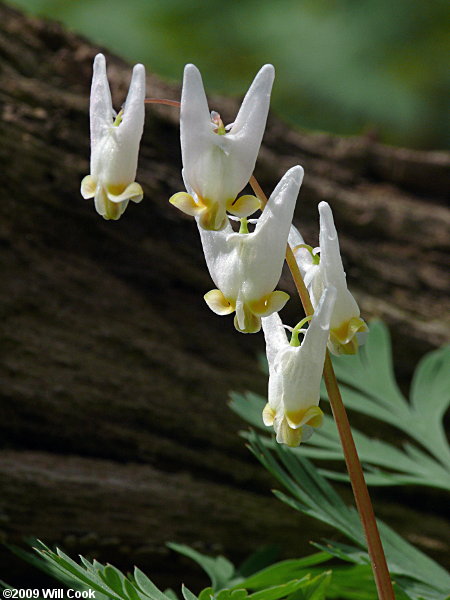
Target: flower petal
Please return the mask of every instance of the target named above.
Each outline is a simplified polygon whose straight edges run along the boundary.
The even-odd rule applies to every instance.
[[[302,438],[302,428],[295,429],[290,427],[286,419],[284,417],[279,423],[276,429],[276,441],[279,443],[283,443],[291,447],[297,447],[300,445]]]
[[[236,313],[234,321],[234,325],[237,331],[244,333],[256,333],[260,331],[261,327],[261,319],[250,310],[246,303],[238,298],[236,305]]]
[[[172,196],[169,200],[170,203],[183,212],[188,215],[193,216],[197,216],[203,211],[205,207],[200,205],[196,203],[192,195],[185,192],[178,192]]]
[[[329,345],[330,351],[337,355],[344,354],[356,354],[360,343],[365,341],[364,336],[360,342],[360,334],[366,334],[368,330],[367,325],[363,319],[359,317],[353,317],[348,321],[343,323],[340,327],[330,329],[330,336]]]
[[[130,200],[136,203],[138,203],[142,200],[143,196],[143,192],[142,188],[139,183],[133,182],[126,187],[124,191],[118,194],[113,193],[108,187],[106,191],[109,200],[114,203],[120,203],[126,200]]]
[[[248,303],[250,310],[255,314],[261,317],[266,317],[275,312],[279,312],[285,305],[290,298],[289,294],[282,291],[276,290],[258,301]]]
[[[221,315],[226,315],[232,313],[235,309],[232,303],[227,300],[223,294],[219,289],[214,289],[205,294],[204,297],[205,300],[210,309],[216,314]]]
[[[95,196],[97,185],[95,181],[91,175],[86,175],[83,179],[81,183],[81,194],[83,198],[88,199],[92,198]]]
[[[274,69],[272,65],[265,65],[257,74],[244,99],[237,116],[229,132],[225,135],[219,136],[215,135],[214,141],[227,160],[221,160],[223,173],[221,186],[225,194],[225,198],[235,197],[245,186],[248,182],[254,169],[266,124],[270,101],[270,95],[274,78]]]
[[[327,288],[324,292],[311,320],[302,343],[299,347],[289,347],[279,353],[276,358],[276,365],[282,376],[282,395],[285,413],[291,415],[298,415],[312,407],[318,405],[320,398],[320,384],[322,376],[329,333],[329,325],[337,291],[333,288]],[[299,424],[303,424],[300,419]]]
[[[112,125],[113,121],[113,110],[110,90],[106,72],[106,64],[104,55],[100,53],[96,55],[94,60],[90,102],[90,125],[91,151],[94,151],[98,143],[104,136]]]
[[[240,217],[248,217],[261,208],[261,203],[260,199],[255,196],[251,195],[243,195],[233,200],[228,201],[226,207],[229,212],[234,215]]]
[[[221,231],[229,224],[225,209],[220,203],[216,202],[205,201],[206,206],[199,215],[198,224],[202,229],[212,231]]]
[[[257,224],[254,232],[246,236],[247,256],[245,272],[246,282],[246,297],[250,299],[260,298],[274,289],[280,278],[283,265],[289,231],[297,198],[303,175],[303,169],[298,166],[292,168],[285,174],[271,195]]]
[[[95,207],[97,211],[104,219],[109,220],[118,220],[124,212],[128,204],[128,200],[123,201],[119,203],[114,203],[109,200],[105,191],[101,186],[98,186],[96,192],[94,200],[95,202]]]
[[[262,413],[262,417],[264,425],[268,426],[272,426],[273,425],[276,414],[276,413],[272,407],[267,403],[264,408]]]
[[[289,346],[286,334],[286,331],[283,326],[282,321],[277,312],[275,312],[269,316],[262,319],[262,328],[263,328],[266,345],[266,352],[269,365],[269,370],[274,364],[275,358],[279,351]]]
[[[184,178],[198,195],[205,195],[204,182],[208,177],[210,168],[209,156],[214,145],[213,139],[215,135],[211,126],[211,118],[200,72],[192,63],[185,66],[181,99],[180,116],[180,136]]]
[[[122,121],[119,127],[120,136],[130,135],[135,139],[138,137],[139,142],[144,124],[145,112],[146,80],[145,67],[141,64],[136,64],[133,69],[132,76],[127,97],[124,106],[124,111]]]
[[[247,151],[252,154],[258,152],[266,124],[270,101],[271,91],[275,75],[274,67],[270,64],[266,64],[258,72],[245,96],[237,116],[228,135],[239,135],[245,138],[245,143],[247,147]]]
[[[321,252],[320,269],[320,273],[324,286],[331,285],[335,287],[337,291],[336,303],[331,323],[331,328],[338,327],[342,323],[353,317],[359,317],[360,312],[357,303],[347,287],[346,277],[341,258],[337,233],[334,223],[333,216],[330,206],[325,202],[319,203],[320,223],[320,246]]]
[[[323,412],[318,406],[314,405],[306,409],[302,409],[297,411],[286,412],[286,419],[288,423],[291,427],[296,429],[302,426],[307,424],[311,427],[317,428],[321,426],[323,421]]]

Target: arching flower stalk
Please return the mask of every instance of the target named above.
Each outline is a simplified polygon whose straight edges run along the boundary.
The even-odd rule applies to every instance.
[[[106,73],[106,64],[104,54],[99,54],[95,57],[90,102],[91,155],[90,174],[83,179],[81,185],[81,194],[85,199],[94,198],[96,211],[106,219],[118,220],[125,210],[129,201],[140,202],[143,197],[142,187],[134,180],[136,175],[139,145],[143,130],[145,113],[145,70],[142,64],[135,65],[125,105],[117,115],[113,109],[110,90]]]
[[[210,114],[200,72],[194,65],[189,64],[185,67],[181,102],[180,121],[181,145],[184,181],[188,192],[180,192],[171,197],[170,202],[185,213],[197,217],[200,227],[209,230],[222,230],[227,224],[226,210],[239,217],[247,217],[261,207],[259,199],[251,195],[236,197],[249,181],[253,171],[266,124],[274,75],[273,65],[264,65],[256,76],[244,99],[234,123],[224,126],[219,114],[213,110]]]
[[[331,317],[330,336],[328,347],[333,354],[355,354],[360,344],[364,343],[366,333],[368,329],[366,324],[360,316],[360,311],[357,303],[347,286],[346,277],[341,258],[338,238],[331,209],[328,203],[322,201],[319,205],[320,223],[319,248],[312,248],[306,245],[297,229],[292,227],[289,236],[289,243],[292,249],[310,295],[313,307],[317,307],[324,289],[330,285],[336,287],[336,299],[334,309]]]
[[[287,172],[276,187],[257,222],[255,229],[252,233],[240,233],[234,232],[228,220],[225,227],[220,231],[204,230],[198,218],[198,225],[206,261],[211,276],[218,289],[212,290],[205,295],[205,300],[210,308],[217,314],[224,315],[236,312],[234,323],[237,330],[246,333],[258,332],[261,327],[261,318],[281,309],[290,297],[283,291],[273,291],[281,275],[289,230],[297,197],[303,176],[303,169],[298,165]]]

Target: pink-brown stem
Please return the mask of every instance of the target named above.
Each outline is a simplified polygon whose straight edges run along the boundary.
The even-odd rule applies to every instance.
[[[379,600],[395,600],[395,597],[370,497],[357,451],[354,442],[345,408],[342,399],[329,352],[327,350],[323,374],[334,418],[336,423],[357,508],[364,530]],[[286,254],[286,261],[290,270],[306,315],[312,315],[314,311],[310,298],[291,248],[287,245]],[[251,188],[264,206],[267,202],[267,197],[253,175],[250,180]],[[180,107],[181,103],[173,100],[149,98],[144,102]]]
[[[335,422],[337,427],[358,512],[363,526],[375,581],[380,600],[395,600],[395,597],[370,497],[357,451],[354,442],[346,411],[342,399],[329,352],[327,350],[324,368],[324,378]],[[286,261],[290,270],[306,315],[312,315],[314,311],[309,295],[293,253],[288,244],[286,251]],[[263,204],[267,203],[267,198],[253,175],[250,180],[250,184],[254,192]]]
[[[182,104],[178,101],[167,99],[150,98],[146,98],[144,101],[145,104],[158,104],[172,106],[176,107],[180,107]]]

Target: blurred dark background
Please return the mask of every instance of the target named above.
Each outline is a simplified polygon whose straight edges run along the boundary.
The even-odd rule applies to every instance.
[[[449,140],[449,122],[446,118],[450,76],[445,57],[450,54],[449,17],[448,3],[444,0],[340,0],[279,0],[272,2],[257,0],[234,1],[202,0],[69,0],[12,0],[11,4],[60,21],[73,30],[106,47],[133,63],[141,62],[162,76],[179,82],[183,65],[193,61],[201,70],[210,93],[242,94],[257,69],[265,62],[273,63],[278,73],[271,106],[279,116],[297,126],[342,134],[369,134],[386,143],[428,149],[445,147]]]
[[[308,543],[337,533],[281,506],[269,493],[274,481],[259,468],[237,434],[243,423],[227,408],[228,390],[266,392],[267,379],[257,366],[257,354],[265,349],[263,337],[237,335],[229,318],[219,318],[205,307],[202,295],[213,287],[204,264],[195,223],[167,203],[171,194],[182,189],[177,109],[152,105],[148,109],[137,177],[146,194],[141,205],[131,205],[119,222],[105,222],[79,194],[80,181],[89,171],[88,107],[93,58],[99,50],[106,53],[114,105],[119,108],[128,88],[131,62],[146,63],[148,92],[155,97],[179,98],[182,67],[189,60],[201,67],[212,105],[230,122],[254,74],[263,62],[274,62],[277,69],[274,101],[256,170],[257,179],[268,193],[287,169],[301,163],[306,173],[294,219],[308,243],[317,244],[317,203],[324,199],[332,204],[349,282],[366,318],[379,317],[389,325],[393,339],[395,363],[405,393],[419,358],[448,339],[448,263],[450,214],[445,205],[450,159],[448,153],[422,150],[444,146],[443,103],[444,3],[438,2],[284,2],[159,2],[78,0],[69,2],[26,3],[29,8],[67,23],[73,33],[49,20],[29,18],[0,3],[0,161],[3,185],[0,212],[0,541],[22,545],[24,536],[35,536],[76,556],[78,552],[129,570],[135,563],[162,585],[207,585],[207,581],[191,563],[168,552],[165,541],[183,542],[211,554],[223,553],[236,562],[267,542],[278,544],[287,558],[313,552]],[[439,562],[448,554],[448,531],[445,519],[446,498],[438,491],[408,487],[373,490],[377,514]],[[25,586],[40,578],[0,545],[0,578]],[[284,321],[297,323],[301,311],[291,281],[284,276],[279,286],[292,294]],[[393,433],[367,422],[360,428],[381,438]],[[339,137],[309,130],[363,135]],[[378,140],[419,150],[384,146]]]

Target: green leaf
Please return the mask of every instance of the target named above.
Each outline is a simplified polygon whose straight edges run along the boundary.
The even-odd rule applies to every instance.
[[[230,595],[230,600],[245,600],[246,597],[247,599],[248,594],[247,590],[243,589],[239,589],[232,591]]]
[[[374,581],[372,571],[370,565],[358,565],[349,567],[335,567],[332,572],[332,576],[327,593],[326,598],[329,599],[335,598],[341,600],[378,600],[378,595]],[[396,600],[400,600],[400,595],[396,589]]]
[[[197,596],[195,596],[183,583],[182,588],[182,593],[185,600],[198,600]]]
[[[250,600],[278,600],[288,596],[299,589],[307,584],[309,580],[309,575],[299,580],[297,579],[280,585],[274,586],[261,590],[249,595],[248,598]]]
[[[248,597],[248,592],[245,590],[240,588],[233,591],[233,590],[226,589],[222,590],[215,596],[215,600],[243,600]]]
[[[385,422],[407,433],[416,443],[405,443],[401,449],[383,440],[375,439],[353,428],[354,439],[364,470],[368,485],[386,486],[399,485],[422,485],[450,490],[450,449],[444,432],[442,418],[450,400],[450,346],[427,354],[419,364],[415,373],[411,390],[411,404],[402,395],[394,379],[389,332],[381,322],[371,322],[367,345],[355,356],[333,357],[333,363],[340,385],[342,396],[346,407]],[[317,431],[308,443],[292,451],[314,459],[340,461],[344,459],[338,434],[333,420],[326,415],[321,429]],[[261,414],[267,399],[248,392],[244,395],[232,392],[230,404],[232,409],[255,428],[270,434],[270,430],[263,425]],[[346,472],[329,469],[320,472],[331,480],[348,481]],[[274,448],[273,436],[263,438],[266,445]],[[322,386],[322,398],[327,399],[326,388]]]
[[[168,597],[155,586],[152,582],[139,568],[135,567],[133,575],[136,582],[140,591],[144,592],[147,596],[153,600],[168,600]]]
[[[325,544],[313,542],[313,545],[319,549],[323,550],[336,557],[344,561],[348,561],[360,565],[370,565],[370,561],[367,552],[356,547],[330,540],[325,540]]]
[[[314,468],[307,459],[285,447],[277,446],[273,452],[263,444],[257,433],[250,433],[251,449],[261,462],[288,490],[288,494],[277,492],[278,497],[296,509],[331,525],[347,536],[358,547],[348,546],[334,542],[329,542],[325,549],[339,557],[358,563],[369,562],[364,538],[358,517],[353,509],[349,509],[335,493],[330,491],[331,486]],[[409,590],[400,582],[412,580],[420,583],[422,589],[427,590],[427,599],[442,600],[444,593],[450,589],[450,575],[436,563],[411,545],[380,521],[379,528],[390,572],[395,575],[399,586],[408,596]]]
[[[105,584],[103,580],[95,572],[90,572],[83,566],[79,565],[58,548],[56,554],[44,545],[40,543],[41,548],[36,548],[36,552],[47,562],[52,565],[63,574],[64,578],[68,578],[72,585],[82,585],[85,590],[86,586],[101,594],[100,598],[107,597],[114,600],[118,600],[122,596],[119,596]],[[55,571],[54,576],[59,578]]]
[[[442,419],[449,405],[450,399],[450,345],[427,354],[421,361],[415,372],[411,388],[411,405],[416,417],[416,422],[421,423],[424,435],[432,438],[433,446],[436,450],[435,455],[445,465],[450,465],[450,451],[442,424]]]
[[[7,548],[17,556],[41,571],[56,579],[68,587],[73,583],[73,577],[68,577],[61,571],[60,567],[46,560],[40,555],[24,550],[14,545],[6,545]],[[40,540],[30,539],[29,541],[30,545],[41,546]],[[34,547],[35,552],[38,550]]]
[[[228,582],[232,579],[235,570],[233,565],[225,557],[221,556],[214,558],[202,554],[187,546],[174,543],[168,543],[167,546],[173,550],[181,554],[190,558],[200,565],[211,579],[212,586],[216,592],[227,586]]]
[[[274,545],[261,548],[252,554],[241,564],[237,570],[240,577],[247,577],[274,563],[279,553],[279,547]]]
[[[272,585],[281,584],[289,580],[296,578],[300,578],[306,575],[309,567],[318,565],[322,563],[330,560],[331,556],[329,552],[322,552],[300,559],[293,559],[282,561],[267,567],[239,582],[239,586],[254,590],[263,589]]]
[[[212,587],[208,587],[201,591],[198,598],[200,600],[211,600],[211,599],[214,595],[214,590]]]
[[[448,407],[450,400],[450,371],[448,367],[450,360],[450,345],[428,353],[420,362],[415,372],[412,384],[411,397],[413,407],[420,413],[428,413],[432,407],[434,412],[439,416],[443,415]]]
[[[380,322],[372,322],[364,354],[360,353],[354,356],[333,357],[333,364],[339,382],[343,384],[341,390],[345,405],[351,409],[361,412],[388,423],[407,433],[431,453],[441,464],[450,465],[450,451],[443,432],[441,420],[443,413],[448,405],[449,397],[450,352],[448,347],[431,353],[423,358],[417,368],[413,381],[411,403],[408,403],[401,393],[395,381],[392,364],[392,357],[389,334],[385,325]],[[325,389],[322,397],[327,397]]]
[[[122,593],[123,588],[122,584],[125,578],[123,574],[114,567],[110,565],[106,565],[103,570],[99,572],[100,576],[107,585],[118,594]]]
[[[328,571],[307,582],[297,591],[288,596],[287,600],[325,600],[326,598],[325,594],[329,588],[331,580],[332,572]]]
[[[122,585],[123,591],[126,596],[129,600],[142,600],[143,596],[143,595],[138,592],[133,584],[130,580],[124,578],[123,582],[122,580]]]

